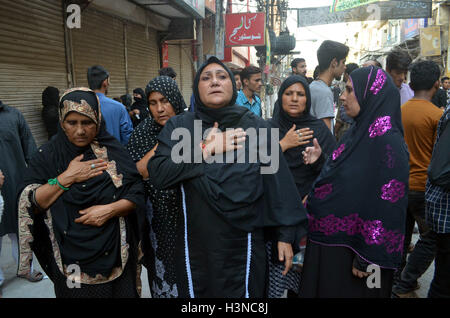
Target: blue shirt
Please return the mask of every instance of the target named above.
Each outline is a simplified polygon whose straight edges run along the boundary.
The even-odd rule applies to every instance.
[[[236,104],[247,108],[255,114],[260,117],[262,116],[261,107],[261,102],[259,97],[255,95],[254,94],[252,99],[253,101],[251,104],[242,90],[240,90],[237,97]]]
[[[100,102],[101,112],[106,125],[106,130],[120,142],[121,144],[126,145],[128,141],[133,130],[133,126],[129,115],[124,105],[114,100],[107,97],[102,93],[96,93],[98,97]]]

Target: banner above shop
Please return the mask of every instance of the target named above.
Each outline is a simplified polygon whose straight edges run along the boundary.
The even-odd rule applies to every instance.
[[[403,22],[403,23],[401,27],[401,42],[403,42],[409,39],[411,39],[418,35],[419,35],[419,29],[422,28],[427,27],[427,19],[408,19]]]
[[[378,1],[380,0],[333,0],[333,4],[331,8],[330,12],[337,12],[347,10],[363,5]]]
[[[225,25],[226,29],[225,38],[225,46],[265,46],[265,13],[239,13],[237,14],[226,14],[225,19]]]
[[[422,18],[431,17],[432,11],[432,1],[422,0],[424,1],[380,1],[356,7],[345,11],[331,12],[331,7],[321,7],[298,9],[297,12],[298,27],[303,27],[315,25],[320,25],[347,22],[378,20],[403,19]]]

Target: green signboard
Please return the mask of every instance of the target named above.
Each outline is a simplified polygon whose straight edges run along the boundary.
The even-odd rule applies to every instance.
[[[354,8],[359,6],[368,4],[374,2],[381,1],[379,0],[333,0],[333,4],[331,8],[330,12],[337,12],[346,10]]]

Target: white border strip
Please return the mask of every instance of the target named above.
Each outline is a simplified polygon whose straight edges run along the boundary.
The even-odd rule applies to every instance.
[[[252,249],[251,240],[251,233],[248,233],[248,246],[247,255],[246,274],[246,291],[245,298],[249,298],[248,286],[249,284],[250,266],[251,256],[251,247]]]
[[[184,232],[185,254],[185,259],[188,282],[189,292],[191,298],[195,298],[193,287],[192,277],[190,264],[189,251],[188,245],[187,228],[187,214],[186,209],[185,194],[183,185],[181,185],[182,199],[184,218]]]

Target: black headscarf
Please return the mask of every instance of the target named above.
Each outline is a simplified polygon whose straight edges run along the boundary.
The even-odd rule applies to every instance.
[[[144,120],[150,116],[148,105],[147,97],[142,88],[137,88],[133,90],[134,95],[135,94],[140,94],[142,98],[138,98],[134,97],[135,102],[131,105],[131,110],[138,109],[140,113],[139,114],[139,118],[135,117],[137,116],[132,116],[132,118],[133,126],[136,127]]]
[[[227,128],[236,128],[238,123],[247,111],[247,109],[240,106],[236,105],[237,94],[236,85],[233,74],[216,56],[212,56],[204,63],[198,71],[194,80],[193,90],[195,102],[195,113],[202,121],[204,123],[213,127],[214,122],[218,122],[219,128],[223,131]],[[198,88],[200,80],[200,76],[204,69],[211,64],[217,64],[224,68],[229,75],[232,83],[233,89],[232,97],[227,106],[217,109],[212,108],[205,106],[202,100],[201,100]]]
[[[296,126],[296,130],[304,128],[309,128],[314,131],[314,138],[317,138],[325,157],[329,155],[335,149],[336,145],[335,139],[328,128],[322,120],[316,118],[310,114],[311,102],[311,98],[309,86],[306,79],[302,76],[296,75],[292,75],[283,82],[278,92],[278,99],[275,104],[273,116],[269,123],[274,127],[279,128],[279,140],[283,139],[287,132],[292,128],[294,123]],[[309,144],[289,149],[284,152],[284,156],[292,173],[301,197],[303,197],[308,194],[314,181],[318,175],[322,166],[318,167],[315,165],[304,165],[302,152],[308,147],[313,145],[312,138]],[[282,109],[282,97],[285,90],[295,83],[300,83],[304,87],[306,95],[306,106],[304,112],[298,117],[292,117]]]
[[[396,269],[401,261],[404,237],[409,171],[407,148],[403,136],[399,93],[392,80],[381,68],[371,66],[356,70],[349,76],[361,110],[355,118],[355,122],[341,140],[339,146],[328,159],[321,173],[313,185],[314,189],[309,195],[307,207],[310,218],[310,239],[316,242],[332,245],[349,247],[367,261],[386,268]]]
[[[141,100],[146,101],[146,95],[143,89],[141,88],[135,88],[133,91],[134,94],[138,94],[142,96],[140,98],[134,97],[134,99],[136,102],[141,101]]]
[[[125,94],[121,96],[120,97],[121,101],[124,106],[126,107],[127,111],[130,111],[131,109],[132,102],[132,98],[130,94]]]
[[[145,264],[149,270],[149,276],[152,282],[150,287],[152,291],[152,295],[154,298],[177,294],[173,292],[176,288],[172,289],[177,282],[174,267],[175,266],[174,257],[176,241],[176,232],[182,212],[181,201],[181,192],[179,187],[175,187],[167,189],[158,189],[147,180],[143,180],[146,191],[146,195],[149,199],[152,207],[147,209],[147,218],[149,228],[143,241],[143,249],[145,257]],[[136,162],[140,161],[158,142],[158,136],[163,127],[154,120],[153,117],[148,117],[140,124],[135,129],[131,135],[128,143],[127,148],[133,159]],[[185,108],[185,103],[176,82],[172,78],[165,76],[160,76],[151,80],[146,87],[146,95],[150,96],[152,92],[158,92],[168,99],[176,115],[183,113]],[[164,285],[170,287],[165,290]],[[145,240],[147,236],[150,240]]]
[[[196,106],[194,113],[188,112],[183,115],[173,117],[168,121],[158,137],[159,145],[155,155],[149,162],[150,181],[155,183],[157,187],[165,188],[188,180],[201,194],[210,207],[235,227],[245,231],[250,232],[259,227],[268,226],[293,225],[300,224],[306,220],[305,212],[286,162],[281,152],[277,139],[275,143],[275,149],[271,148],[271,131],[268,123],[245,108],[234,104],[237,96],[233,73],[221,62],[215,57],[210,57],[197,72],[194,82],[194,95]],[[182,127],[188,129],[191,134],[191,153],[195,155],[197,151],[193,149],[199,146],[201,139],[197,140],[194,128],[194,120],[201,120],[202,125],[201,138],[206,130],[212,127],[215,121],[219,123],[219,128],[223,131],[228,128],[241,128],[245,130],[253,127],[256,131],[258,139],[252,146],[248,140],[245,145],[245,163],[222,163],[215,162],[206,164],[185,163],[174,166],[171,157],[172,149],[177,142],[172,139],[172,133],[174,129]],[[233,92],[232,97],[225,107],[217,109],[207,107],[200,98],[199,85],[201,75],[204,69],[211,64],[218,64],[228,73],[233,85]],[[261,167],[268,165],[261,162],[259,157],[253,164],[248,161],[251,146],[257,154],[263,146],[269,155],[274,151],[278,151],[279,161],[279,168],[277,172],[272,174],[261,174]],[[268,129],[267,140],[260,137],[260,128]],[[224,162],[226,154],[221,154]],[[193,162],[198,158],[192,158]]]
[[[102,119],[99,101],[95,93],[87,88],[75,88],[69,90],[61,97],[60,106],[60,124],[57,135],[41,148],[32,159],[26,173],[24,182],[19,193],[27,186],[31,184],[46,184],[49,179],[56,177],[66,170],[73,159],[81,154],[85,155],[81,161],[86,161],[101,158],[108,160],[110,164],[109,169],[101,175],[80,183],[73,184],[68,191],[64,192],[50,208],[55,236],[61,252],[62,261],[64,265],[79,264],[82,272],[94,277],[98,274],[108,277],[115,266],[121,266],[119,218],[113,218],[100,227],[86,225],[75,223],[75,219],[80,217],[79,211],[96,205],[104,205],[123,199],[136,203],[138,210],[144,206],[144,200],[143,189],[140,176],[130,156],[119,142],[106,131],[105,123]],[[94,140],[90,145],[80,148],[71,143],[61,127],[65,117],[71,112],[76,112],[86,116],[93,120],[97,126],[97,134]],[[136,234],[127,230],[127,239]],[[137,217],[133,211],[129,217]]]
[[[48,86],[42,93],[42,103],[43,107],[42,112],[42,116],[48,135],[48,140],[57,133],[59,121],[58,109],[59,101],[59,90],[55,87]]]
[[[150,117],[146,118],[133,132],[128,143],[127,148],[135,162],[140,161],[157,143],[157,137],[163,127],[156,122],[151,115],[150,111]],[[144,95],[149,96],[153,92],[158,92],[167,98],[173,108],[176,115],[183,113],[186,105],[175,80],[167,76],[158,76],[151,80],[147,85]]]

